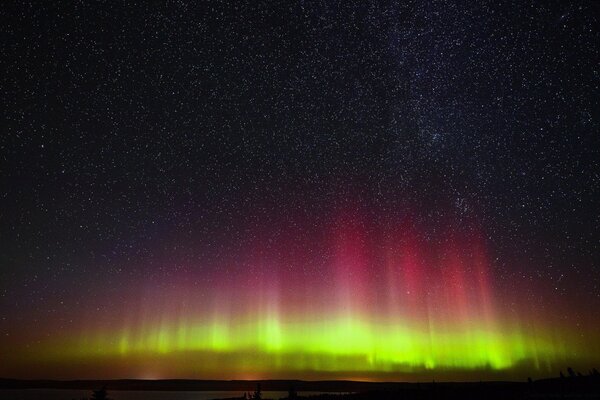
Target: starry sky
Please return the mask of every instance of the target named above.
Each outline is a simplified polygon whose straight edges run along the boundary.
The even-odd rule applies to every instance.
[[[600,143],[600,7],[594,1],[351,2],[341,1],[101,3],[71,2],[7,2],[0,11],[4,35],[1,42],[2,132],[0,139],[0,355],[0,376],[27,378],[238,378],[475,379],[556,375],[570,365],[585,371],[600,364]]]

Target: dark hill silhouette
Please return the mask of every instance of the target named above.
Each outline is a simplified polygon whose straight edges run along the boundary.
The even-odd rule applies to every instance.
[[[250,398],[267,400],[262,392],[275,391],[287,392],[291,398],[301,399],[322,400],[421,399],[483,399],[487,400],[500,399],[589,398],[600,398],[600,374],[594,369],[587,375],[575,373],[565,376],[555,378],[535,380],[528,379],[522,382],[489,381],[485,382],[433,382],[411,383],[385,382],[335,381],[268,380],[256,381],[233,380],[229,381],[215,380],[77,380],[68,381],[0,379],[0,389],[72,389],[95,390],[102,387],[106,395],[106,391],[131,390],[170,391],[235,391],[251,393]],[[305,397],[301,392],[329,392],[331,393]]]

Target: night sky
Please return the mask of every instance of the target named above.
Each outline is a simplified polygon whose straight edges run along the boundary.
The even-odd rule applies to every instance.
[[[2,131],[0,140],[0,358],[0,376],[26,378],[202,378],[484,379],[556,376],[569,365],[584,372],[600,365],[600,36],[600,6],[593,1],[363,2],[331,1],[169,2],[162,3],[6,2],[0,10],[3,32],[1,45]]]

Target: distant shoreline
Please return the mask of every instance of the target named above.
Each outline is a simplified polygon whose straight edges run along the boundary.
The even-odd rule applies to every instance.
[[[30,389],[53,390],[96,390],[103,387],[109,392],[128,391],[173,392],[227,392],[252,393],[259,387],[265,394],[269,392],[280,392],[295,393],[293,398],[317,400],[385,400],[435,398],[470,399],[480,399],[485,398],[489,400],[515,398],[531,399],[536,398],[557,398],[557,396],[567,396],[571,398],[600,398],[600,374],[596,374],[523,381],[447,382],[423,382],[419,383],[346,381],[342,380],[316,381],[290,380],[190,380],[183,379],[149,380],[124,379],[120,380],[34,380],[0,379],[0,390],[25,390]],[[319,393],[303,398],[302,393]],[[237,399],[229,396],[226,400]]]

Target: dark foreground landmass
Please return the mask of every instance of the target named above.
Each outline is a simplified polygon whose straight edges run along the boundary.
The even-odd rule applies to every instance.
[[[93,390],[103,387],[108,391],[133,390],[158,391],[236,391],[253,393],[259,384],[262,391],[282,391],[290,393],[290,398],[320,400],[421,399],[543,399],[565,398],[572,399],[587,398],[600,399],[600,376],[596,375],[544,379],[525,382],[503,382],[499,381],[477,382],[431,382],[413,383],[345,381],[339,380],[325,381],[275,380],[249,381],[243,380],[224,381],[220,380],[75,380],[69,381],[47,380],[28,380],[0,379],[0,389],[66,389]],[[329,393],[304,397],[301,392],[331,392]]]

